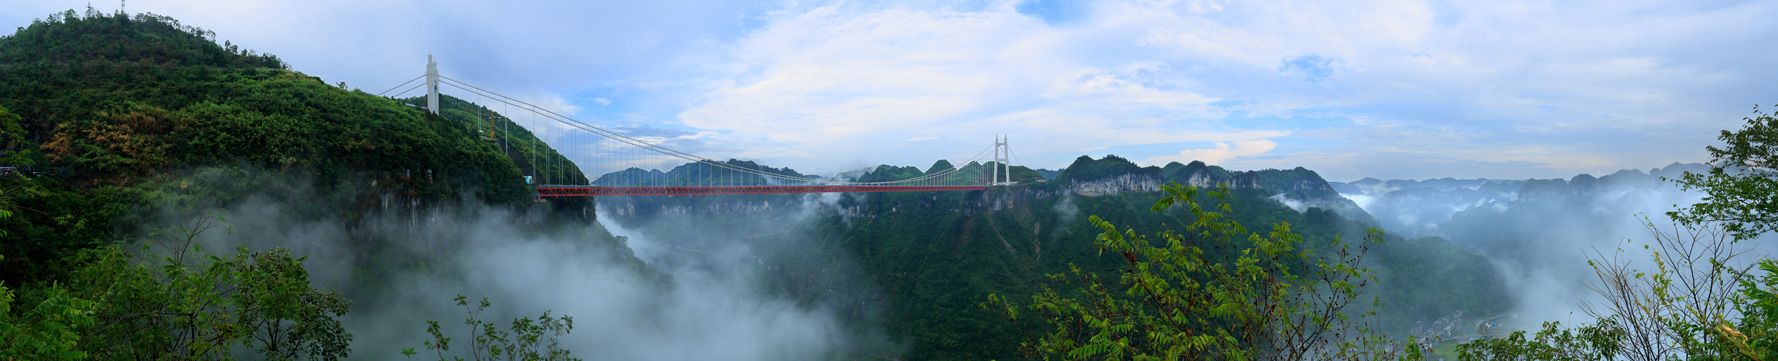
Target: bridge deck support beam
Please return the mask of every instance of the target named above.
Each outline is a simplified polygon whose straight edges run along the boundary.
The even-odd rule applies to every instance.
[[[946,191],[975,191],[987,189],[986,185],[948,186],[869,186],[847,185],[805,186],[747,186],[725,187],[606,187],[584,186],[552,186],[546,185],[537,187],[539,197],[654,196],[693,195],[781,194],[816,193],[901,192]]]

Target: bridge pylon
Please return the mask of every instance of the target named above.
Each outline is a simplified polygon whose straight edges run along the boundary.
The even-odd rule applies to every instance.
[[[439,75],[436,62],[434,61],[433,56],[429,54],[428,59],[427,69],[425,74],[427,94],[426,103],[428,112],[436,115],[440,113],[440,101],[438,85]]]
[[[992,171],[993,175],[990,185],[1011,185],[1010,172],[1010,149],[1007,142],[1008,135],[997,135],[995,141],[994,160],[995,164]]]

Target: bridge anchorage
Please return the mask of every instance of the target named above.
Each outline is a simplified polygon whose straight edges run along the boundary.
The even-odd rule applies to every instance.
[[[430,55],[425,73],[379,94],[384,95],[423,78],[423,83],[388,96],[398,97],[423,86],[426,90],[425,110],[433,114],[441,114],[440,86],[448,86],[529,114],[530,123],[522,126],[530,144],[508,142],[514,133],[505,124],[519,125],[508,115],[497,116],[506,120],[496,129],[496,115],[470,110],[462,112],[488,121],[487,138],[496,141],[525,171],[527,184],[533,185],[540,200],[560,197],[710,195],[828,193],[878,192],[974,191],[1013,184],[1009,162],[1013,157],[1005,135],[996,136],[993,146],[984,149],[954,166],[899,180],[857,181],[805,176],[739,161],[720,161],[664,147],[660,142],[633,137],[571,118],[547,109],[439,74],[437,64]],[[558,123],[565,129],[584,131],[571,134],[554,134],[551,143],[569,142],[553,149],[571,149],[581,152],[576,158],[598,160],[593,164],[552,164],[545,155],[543,164],[539,164],[539,154],[552,150],[538,146],[536,132],[550,131],[539,125],[538,117]],[[596,179],[587,180],[583,174],[603,174]]]

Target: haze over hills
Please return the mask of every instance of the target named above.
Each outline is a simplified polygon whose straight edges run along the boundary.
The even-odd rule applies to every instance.
[[[1677,178],[1685,172],[1705,173],[1710,167],[1699,163],[1683,164],[1675,163],[1663,168],[1654,168],[1645,173],[1639,170],[1626,169],[1601,177],[1583,174],[1567,179],[1531,179],[1527,180],[1475,179],[1381,180],[1370,178],[1349,182],[1330,182],[1341,195],[1353,200],[1378,217],[1384,227],[1393,231],[1427,235],[1442,235],[1439,224],[1449,221],[1470,208],[1487,208],[1502,212],[1515,201],[1552,202],[1603,201],[1597,197],[1617,198],[1631,195],[1631,191],[1660,191],[1677,192],[1678,188],[1665,178]],[[1668,206],[1688,203],[1675,198]]]
[[[1145,168],[1113,154],[1098,159],[1082,156],[1047,182],[1028,177],[1021,186],[966,193],[853,194],[812,196],[758,195],[727,197],[602,197],[599,217],[632,238],[671,245],[637,253],[671,263],[710,254],[761,260],[770,279],[784,280],[781,291],[848,315],[841,323],[880,322],[887,342],[912,359],[979,359],[1014,351],[1004,321],[979,310],[980,294],[1032,292],[1034,283],[1072,263],[1101,274],[1115,273],[1120,261],[1099,255],[1090,241],[1099,231],[1085,221],[1089,214],[1139,229],[1174,229],[1189,222],[1173,212],[1150,213],[1159,185],[1170,182],[1210,188],[1229,187],[1234,217],[1244,224],[1263,225],[1286,221],[1322,252],[1336,236],[1355,244],[1375,221],[1309,169],[1232,171],[1199,162]],[[1391,235],[1384,243],[1372,245],[1369,261],[1382,272],[1384,282],[1368,289],[1389,305],[1383,328],[1406,334],[1415,324],[1462,311],[1472,314],[1495,314],[1515,307],[1490,262],[1438,238],[1410,239]],[[916,167],[884,166],[854,175],[862,179],[881,179],[884,172],[906,177],[922,174]]]
[[[1701,201],[1703,194],[1683,191],[1671,181],[1686,172],[1707,173],[1708,165],[1676,163],[1645,171],[1628,169],[1597,177],[1583,173],[1567,179],[1471,179],[1383,180],[1368,178],[1350,182],[1330,182],[1342,196],[1355,201],[1385,229],[1407,237],[1437,237],[1449,240],[1454,245],[1486,256],[1510,284],[1522,315],[1517,327],[1533,327],[1540,322],[1553,320],[1570,321],[1589,319],[1574,308],[1582,301],[1598,301],[1593,293],[1579,285],[1595,276],[1584,260],[1621,249],[1638,248],[1651,240],[1645,221],[1669,232],[1674,228],[1665,213]],[[1778,249],[1764,239],[1751,243],[1758,253],[1771,254]],[[1653,260],[1633,257],[1646,268]]]

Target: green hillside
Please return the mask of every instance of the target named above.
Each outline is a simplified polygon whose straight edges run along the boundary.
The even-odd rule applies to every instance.
[[[251,193],[276,193],[283,179],[303,179],[299,196],[312,216],[343,216],[349,221],[388,202],[423,206],[464,200],[511,207],[529,206],[535,195],[522,180],[534,152],[550,166],[541,170],[584,181],[570,162],[541,142],[533,151],[528,131],[513,131],[515,157],[504,154],[498,143],[481,139],[486,120],[451,111],[440,118],[393,100],[335,86],[289,68],[274,56],[214,43],[214,33],[153,14],[79,14],[69,11],[40,20],[0,39],[0,105],[18,116],[24,139],[6,144],[4,149],[24,155],[14,166],[29,166],[45,172],[44,178],[7,179],[10,201],[27,210],[0,222],[11,237],[33,242],[0,242],[0,279],[13,286],[52,279],[59,260],[77,250],[121,241],[139,234],[150,208],[177,209],[227,204]],[[590,199],[556,205],[561,208],[590,206]],[[445,103],[456,108],[475,107],[449,96]]]

